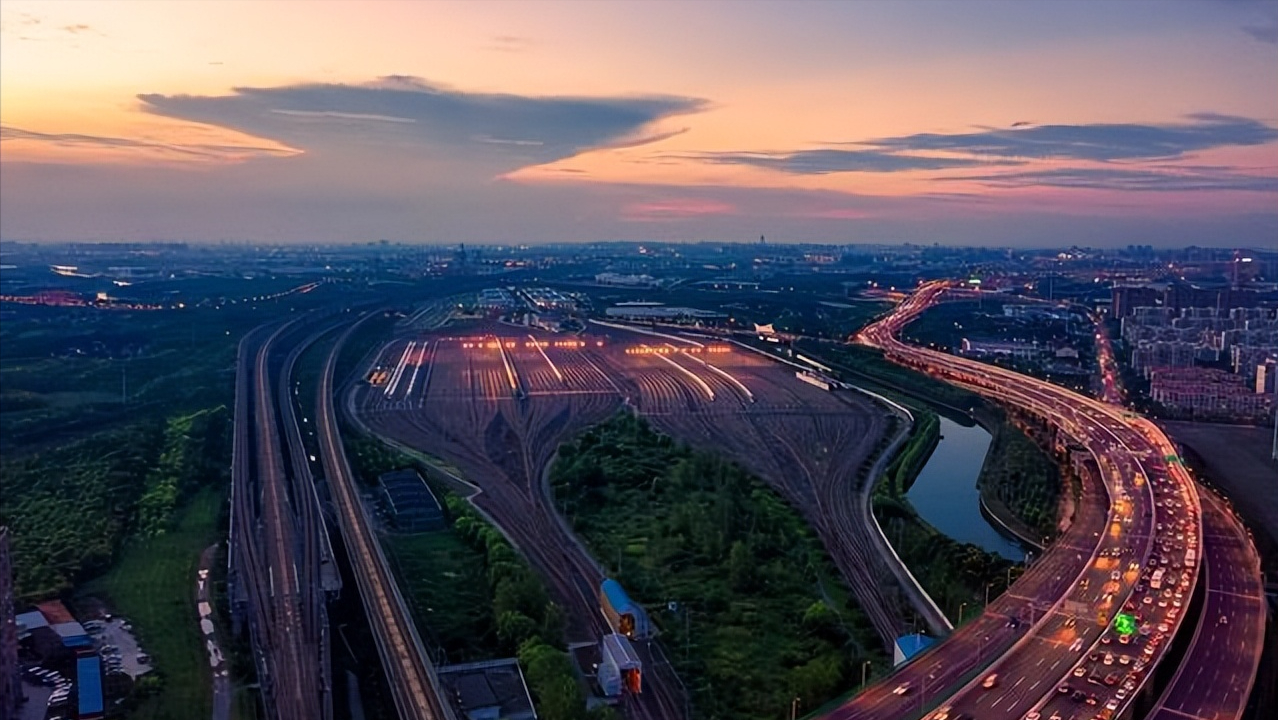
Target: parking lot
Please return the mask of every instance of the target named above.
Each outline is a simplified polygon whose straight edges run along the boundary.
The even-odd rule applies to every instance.
[[[49,714],[50,700],[55,690],[57,679],[46,680],[37,676],[30,672],[24,672],[22,676],[21,689],[26,702],[20,705],[17,720],[44,720]]]
[[[104,671],[108,673],[113,672],[123,672],[134,678],[151,671],[152,667],[149,662],[140,661],[139,656],[143,651],[127,627],[127,621],[116,617],[109,620],[87,621],[85,627],[93,638],[101,653]]]

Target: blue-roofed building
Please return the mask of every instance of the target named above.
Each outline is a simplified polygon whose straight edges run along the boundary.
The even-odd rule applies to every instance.
[[[74,621],[55,624],[50,626],[58,635],[62,640],[64,646],[72,649],[83,648],[92,648],[93,644],[91,639],[88,634],[80,623]]]
[[[77,658],[78,715],[79,720],[96,720],[104,717],[104,702],[103,687],[100,658],[95,654],[82,656]]]
[[[898,666],[908,662],[923,652],[935,643],[935,639],[920,633],[916,633],[898,637],[894,643],[894,665]]]

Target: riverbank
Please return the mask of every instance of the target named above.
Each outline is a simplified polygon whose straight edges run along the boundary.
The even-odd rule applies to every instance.
[[[981,509],[996,530],[1023,545],[1040,552],[1060,530],[1060,518],[1073,516],[1061,504],[1073,494],[1065,491],[1066,481],[1059,469],[1037,444],[1004,417],[986,426],[992,437],[990,448],[977,480]]]
[[[991,527],[1008,540],[1041,550],[1043,537],[1054,537],[1059,529],[1058,518],[1070,516],[1070,508],[1062,506],[1061,498],[1067,498],[1071,493],[1062,492],[1064,480],[1049,457],[1031,440],[1011,423],[1002,409],[985,401],[979,395],[886,360],[880,351],[853,345],[839,346],[808,344],[803,351],[819,357],[837,371],[841,378],[929,412],[940,412],[945,416],[966,418],[983,428],[993,438],[976,482],[979,493],[978,509]]]

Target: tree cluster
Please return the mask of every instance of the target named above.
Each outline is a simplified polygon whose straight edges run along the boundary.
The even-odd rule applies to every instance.
[[[163,421],[142,421],[116,429],[104,430],[57,449],[30,454],[0,463],[0,523],[10,526],[17,597],[33,600],[53,596],[70,589],[76,581],[100,573],[111,565],[122,542],[136,530],[152,536],[163,533],[171,522],[175,508],[193,489],[226,473],[225,450],[229,432],[229,414],[221,407]]]
[[[738,466],[712,454],[693,451],[652,430],[644,420],[623,414],[561,447],[551,475],[556,497],[599,559],[615,567],[616,576],[634,599],[644,604],[660,627],[666,649],[692,695],[694,716],[705,718],[773,718],[786,714],[795,695],[810,710],[851,685],[851,671],[863,659],[879,659],[870,649],[877,642],[864,614],[847,597],[831,561],[800,515],[771,489]]]

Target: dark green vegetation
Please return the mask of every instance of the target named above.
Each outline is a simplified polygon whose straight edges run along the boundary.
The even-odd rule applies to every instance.
[[[938,440],[938,421],[935,414],[919,415],[909,438],[875,489],[873,504],[874,513],[895,550],[940,608],[957,624],[960,613],[965,620],[979,613],[961,612],[962,606],[974,611],[984,606],[986,586],[991,585],[989,597],[996,597],[1018,576],[1019,565],[969,543],[960,543],[944,535],[920,518],[905,495]]]
[[[690,689],[695,718],[779,718],[789,711],[792,698],[801,695],[804,707],[813,708],[855,683],[860,661],[870,659],[881,665],[878,640],[863,613],[848,596],[821,544],[799,515],[762,482],[717,456],[689,449],[656,432],[640,419],[623,414],[562,446],[550,474],[557,500],[597,557],[618,564],[615,575],[636,600],[650,608],[679,675]]]
[[[200,552],[222,538],[225,518],[221,487],[203,487],[173,515],[173,525],[161,536],[134,539],[125,545],[116,564],[106,573],[76,589],[77,597],[104,600],[110,607],[125,610],[143,647],[150,653],[161,673],[145,676],[128,717],[132,720],[160,720],[190,716],[191,708],[207,708],[211,702],[211,686],[208,679],[208,662],[195,605],[195,585]]]
[[[191,597],[199,552],[224,534],[223,508],[231,459],[230,439],[236,350],[240,337],[259,323],[342,299],[324,288],[309,294],[258,303],[203,304],[186,294],[186,307],[151,311],[4,305],[0,336],[0,523],[11,526],[17,591],[22,601],[54,597],[88,605],[88,595],[108,601],[110,610],[128,618],[155,660],[157,672],[139,686],[140,717],[185,717],[208,713],[207,665]],[[285,290],[304,282],[291,278],[268,286]]]
[[[202,487],[224,480],[229,469],[229,414],[223,406],[187,415],[171,417],[167,422],[140,421],[116,430],[100,432],[61,448],[4,460],[0,467],[6,489],[0,505],[0,521],[12,527],[18,597],[33,599],[52,596],[70,589],[74,583],[108,569],[128,535],[159,537],[173,528],[179,504]]]
[[[585,707],[585,695],[563,646],[563,611],[549,599],[544,584],[503,536],[462,498],[438,485],[432,489],[443,500],[450,525],[444,530],[415,534],[382,533],[382,541],[424,640],[443,652],[451,663],[518,656],[541,717],[556,720],[604,720],[610,716],[606,707],[588,714]],[[374,486],[380,474],[409,466],[429,477],[429,469],[421,461],[364,435],[344,433],[347,452],[359,479]]]
[[[513,655],[518,646],[518,641],[499,642],[489,569],[487,538],[478,539],[475,523],[488,527],[465,503],[448,491],[436,486],[432,488],[437,497],[443,497],[451,521],[446,529],[425,533],[403,534],[386,531],[381,536],[384,550],[394,567],[402,592],[412,608],[419,632],[435,648],[444,652],[451,663],[460,663]],[[379,475],[408,467],[424,471],[415,460],[372,438],[353,432],[343,432],[343,441],[355,475],[365,484],[375,488]],[[495,551],[504,558],[509,546]],[[503,544],[504,540],[494,531],[489,531]]]
[[[940,440],[940,420],[936,413],[919,407],[913,411],[916,426],[909,439],[888,466],[879,488],[894,496],[905,496]]]
[[[988,507],[1015,530],[1032,538],[1051,538],[1057,534],[1057,514],[1062,486],[1062,481],[1058,469],[1040,447],[1023,432],[1007,421],[995,426],[990,448],[978,482],[982,495]]]
[[[606,707],[593,711],[586,711],[584,689],[578,681],[567,653],[560,649],[563,645],[563,616],[560,607],[550,601],[544,585],[502,535],[461,498],[451,494],[447,498],[448,511],[453,518],[455,531],[472,549],[484,556],[482,565],[492,599],[491,611],[495,624],[497,646],[502,655],[517,654],[540,716],[549,720],[608,720],[616,715]]]
[[[993,441],[977,483],[990,508],[1007,523],[1033,537],[1055,536],[1055,515],[1061,487],[1059,474],[1048,456],[1033,441],[1010,422],[1001,408],[983,401],[978,395],[886,360],[880,352],[856,346],[813,346],[804,349],[812,356],[832,365],[841,379],[878,391],[908,406],[917,419],[914,429],[876,488],[873,508],[890,542],[918,580],[951,620],[973,616],[973,611],[984,604],[987,584],[992,599],[1018,577],[1020,566],[971,544],[959,543],[940,533],[920,518],[905,496],[937,441],[937,417],[927,403],[936,402],[955,408],[972,408],[984,427],[993,428]]]
[[[1003,409],[982,399],[979,395],[886,360],[880,351],[858,346],[813,345],[803,347],[804,352],[832,365],[840,378],[881,393],[909,407],[917,418],[932,414],[931,404],[967,411],[992,433],[992,443],[977,484],[990,510],[1013,529],[1035,538],[1055,537],[1056,515],[1062,484],[1059,472],[1049,456],[1027,435],[1010,422]],[[890,466],[888,479],[903,498],[914,476],[903,484],[892,471],[895,462]],[[924,443],[929,451],[935,444]]]

